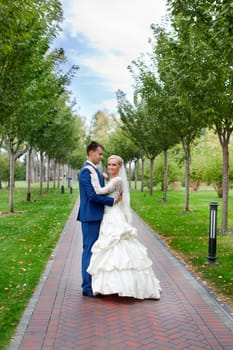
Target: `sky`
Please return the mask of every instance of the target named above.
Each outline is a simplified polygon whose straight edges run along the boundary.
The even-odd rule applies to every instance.
[[[143,53],[148,52],[149,48],[148,40],[153,35],[150,27],[152,23],[160,24],[166,13],[166,0],[64,0],[60,0],[63,5],[64,19],[62,26],[62,32],[54,43],[57,48],[64,48],[67,59],[66,67],[73,65],[78,65],[79,69],[76,75],[68,89],[72,92],[72,98],[76,100],[76,112],[81,116],[90,120],[95,113],[100,110],[110,114],[112,113],[116,114],[116,91],[119,89],[126,93],[128,100],[132,96],[133,90],[133,79],[127,67]]]

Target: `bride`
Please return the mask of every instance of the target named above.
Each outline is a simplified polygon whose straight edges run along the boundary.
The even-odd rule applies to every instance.
[[[110,177],[109,183],[103,187],[100,186],[98,178],[92,167],[87,166],[90,171],[92,185],[97,194],[107,194],[114,197],[117,192],[123,192],[122,200],[117,204],[111,207],[105,206],[105,210],[100,229],[99,237],[92,248],[92,257],[87,271],[92,277],[92,285],[93,295],[103,294],[104,295],[117,294],[120,296],[133,297],[139,299],[151,298],[156,299],[160,299],[160,295],[161,289],[159,280],[156,278],[152,269],[152,260],[148,257],[146,248],[138,241],[136,228],[131,225],[131,211],[129,201],[129,192],[125,169],[122,158],[116,155],[113,155],[108,158],[108,170]]]

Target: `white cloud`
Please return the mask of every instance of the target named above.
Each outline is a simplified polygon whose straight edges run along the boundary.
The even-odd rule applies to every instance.
[[[79,55],[78,50],[72,52],[72,58],[75,64],[81,65],[89,69],[95,74],[103,78],[108,88],[113,90],[113,93],[119,88],[126,92],[130,90],[132,83],[132,79],[128,70],[127,66],[142,53],[147,52],[149,48],[148,44],[148,40],[152,33],[150,27],[152,23],[160,23],[162,18],[165,14],[165,8],[166,0],[84,0],[62,0],[64,11],[64,35],[68,34],[74,39],[83,34],[88,42],[88,46],[97,49],[102,54],[97,56],[91,56]]]
[[[78,32],[84,33],[91,40],[93,44],[107,52],[111,49],[117,48],[126,54],[135,56],[138,52],[138,49],[142,48],[150,35],[150,25],[155,22],[160,22],[162,16],[165,12],[165,0],[120,0],[116,1],[110,0],[63,0],[65,12],[65,28],[71,33],[73,37],[77,36]]]
[[[119,88],[122,84],[125,85],[125,80],[126,82],[129,78],[129,73],[127,69],[127,61],[126,61],[124,56],[120,57],[119,56],[115,56],[112,54],[107,54],[103,57],[100,57],[88,58],[83,61],[84,64],[94,71],[98,72],[98,74],[108,81],[107,82],[107,83],[111,89],[115,90]]]

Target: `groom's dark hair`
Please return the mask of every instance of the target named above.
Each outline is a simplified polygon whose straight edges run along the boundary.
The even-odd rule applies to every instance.
[[[91,143],[87,145],[86,152],[88,156],[91,150],[92,151],[96,151],[99,146],[104,152],[105,149],[103,145],[95,141],[92,141]]]

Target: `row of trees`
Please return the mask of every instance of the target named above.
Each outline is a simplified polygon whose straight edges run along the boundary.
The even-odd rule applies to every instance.
[[[133,62],[129,69],[135,80],[134,100],[130,103],[122,90],[117,92],[118,109],[121,120],[121,125],[116,124],[113,116],[108,124],[109,128],[105,133],[108,117],[102,112],[97,112],[93,119],[89,135],[85,143],[91,138],[101,140],[110,153],[120,153],[126,162],[133,160],[136,170],[139,158],[142,164],[142,191],[144,183],[144,169],[146,157],[150,160],[150,193],[153,194],[155,158],[162,153],[164,159],[163,200],[166,200],[166,191],[168,183],[168,152],[180,143],[183,147],[185,163],[185,200],[184,211],[189,212],[190,158],[191,152],[198,138],[207,129],[213,129],[218,136],[222,149],[222,194],[223,198],[222,215],[222,231],[227,231],[229,175],[229,144],[233,126],[232,113],[232,61],[233,49],[231,42],[233,11],[229,2],[196,0],[176,1],[168,0],[169,10],[169,25],[162,27],[152,26],[151,53],[143,55]],[[77,170],[82,165],[85,155],[82,144],[85,132],[82,119],[73,113],[74,102],[70,98],[67,88],[79,67],[74,66],[64,74],[60,67],[65,60],[64,50],[51,49],[52,43],[59,31],[62,18],[62,9],[59,0],[37,1],[15,1],[6,3],[0,0],[0,27],[1,43],[0,66],[0,149],[7,149],[10,161],[10,211],[13,211],[14,165],[17,158],[27,151],[27,176],[28,182],[27,199],[30,200],[31,162],[32,150],[36,150],[41,162],[40,178],[42,191],[44,157],[46,156],[48,170],[51,158],[55,169],[66,163]]]
[[[66,58],[63,49],[51,49],[54,40],[60,31],[60,25],[63,13],[60,1],[56,0],[41,1],[35,0],[22,0],[8,1],[0,0],[0,97],[0,150],[4,150],[9,154],[10,174],[10,191],[9,202],[10,212],[14,210],[13,194],[14,190],[14,166],[16,159],[27,152],[27,176],[28,182],[27,197],[30,201],[31,165],[31,158],[32,150],[36,150],[40,154],[41,170],[41,192],[43,177],[43,162],[45,154],[49,163],[52,158],[56,164],[63,164],[68,163],[77,168],[77,147],[80,142],[80,133],[82,129],[82,120],[73,113],[74,102],[70,100],[70,95],[67,89],[78,68],[77,66],[70,67],[69,71],[64,73],[61,67]]]
[[[164,187],[166,190],[167,156],[167,151],[178,143],[182,144],[185,157],[185,200],[184,211],[189,212],[190,158],[192,149],[197,139],[206,128],[212,129],[218,136],[222,151],[222,232],[228,231],[228,202],[229,180],[229,145],[233,127],[233,47],[232,43],[233,26],[233,8],[231,2],[219,0],[208,1],[204,0],[167,0],[169,8],[167,25],[163,27],[152,25],[151,54],[143,55],[132,63],[129,69],[135,80],[134,102],[130,102],[122,91],[117,91],[118,108],[124,129],[133,140],[137,146],[151,162],[151,195],[153,187],[153,170],[155,158],[163,151],[165,172],[164,181]]]
[[[122,156],[126,163],[131,187],[138,188],[138,179],[142,190],[146,187],[150,189],[150,162],[142,153],[122,127],[123,126],[114,115],[110,115],[102,111],[98,111],[93,117],[91,121],[90,129],[87,130],[88,134],[88,138],[85,143],[95,138],[105,145],[105,151],[103,163],[103,171],[106,171],[107,157],[112,154],[118,154]],[[215,189],[219,197],[222,198],[222,184],[221,149],[219,146],[219,141],[217,135],[211,130],[205,129],[200,136],[192,146],[192,155],[190,163],[190,187],[194,190],[198,190],[200,186],[210,186]],[[166,179],[167,185],[171,188],[178,189],[184,186],[185,180],[184,176],[185,172],[185,159],[182,145],[179,143],[167,151],[167,175]],[[164,157],[163,152],[155,158],[154,164],[153,187],[161,188],[163,192],[161,200],[166,201],[167,194],[164,188]],[[231,190],[233,186],[233,159],[232,144],[230,143],[229,180]]]

